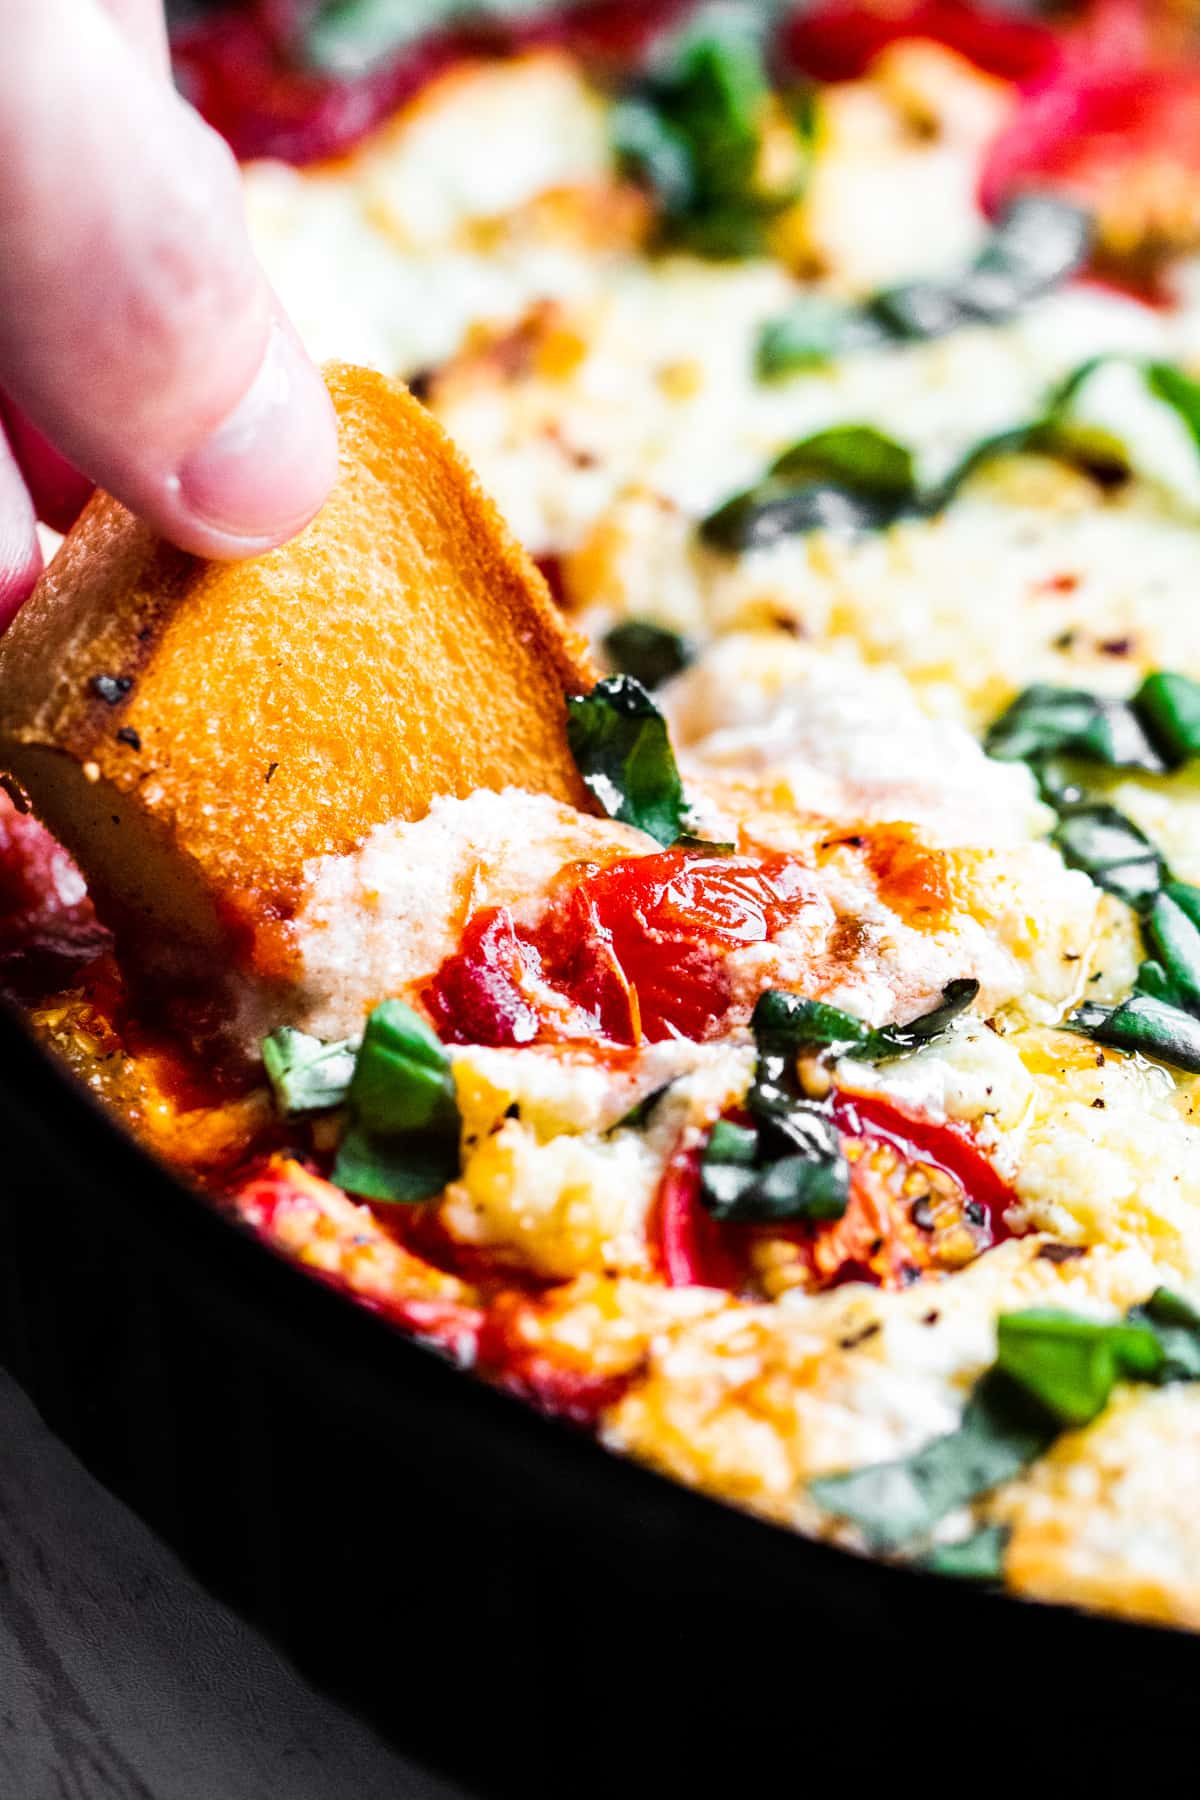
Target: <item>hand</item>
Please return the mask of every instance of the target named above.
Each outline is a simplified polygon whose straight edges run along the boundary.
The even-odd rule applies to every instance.
[[[327,393],[255,260],[245,226],[237,166],[226,147],[179,98],[171,84],[161,0],[5,0],[0,88],[0,627],[6,625],[40,572],[34,513],[62,524],[94,483],[105,487],[177,545],[208,557],[231,559],[257,554],[297,533],[319,508],[336,474],[336,423]]]

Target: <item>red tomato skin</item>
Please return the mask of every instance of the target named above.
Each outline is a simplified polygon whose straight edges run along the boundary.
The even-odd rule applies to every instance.
[[[1062,62],[1062,49],[1055,34],[1040,24],[979,10],[961,0],[913,0],[907,5],[875,7],[860,0],[828,0],[828,4],[798,9],[783,27],[781,46],[785,62],[797,72],[826,83],[860,78],[879,54],[891,44],[902,39],[929,39],[951,48],[986,73],[1023,85],[1043,80]]]
[[[468,922],[459,951],[444,962],[424,996],[436,1023],[448,1041],[498,1046],[591,1037],[625,1046],[680,1035],[703,1040],[726,1013],[732,996],[723,960],[733,949],[766,941],[817,897],[805,868],[792,856],[717,857],[670,850],[622,860],[598,869],[581,865],[535,927],[518,926],[505,908],[482,911]]]

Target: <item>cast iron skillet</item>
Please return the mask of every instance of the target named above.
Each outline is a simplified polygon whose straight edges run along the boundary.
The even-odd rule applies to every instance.
[[[419,1753],[486,1781],[488,1793],[743,1793],[802,1792],[818,1768],[946,1778],[948,1744],[959,1731],[975,1746],[969,1771],[1045,1768],[1049,1746],[1077,1773],[1089,1745],[1107,1776],[1123,1744],[1149,1772],[1174,1739],[1193,1742],[1200,1639],[1012,1600],[815,1545],[661,1479],[476,1381],[267,1251],[149,1159],[1,1010],[0,1355],[65,1442],[226,1598],[268,1631],[308,1671]],[[735,1788],[717,1775],[726,1758],[741,1772]]]

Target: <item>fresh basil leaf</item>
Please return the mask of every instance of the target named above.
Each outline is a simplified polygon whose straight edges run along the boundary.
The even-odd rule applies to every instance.
[[[846,531],[883,528],[916,502],[916,482],[912,455],[904,446],[868,425],[833,427],[802,440],[778,456],[761,482],[728,501],[702,521],[699,530],[703,541],[729,552],[765,547],[784,537],[818,530]]]
[[[943,1034],[958,1016],[972,1005],[980,990],[980,982],[972,978],[958,978],[945,985],[941,1002],[928,1012],[905,1023],[886,1026],[872,1031],[865,1047],[869,1059],[881,1061],[908,1052],[932,1041]]]
[[[937,1546],[913,1560],[913,1566],[926,1572],[983,1583],[1000,1583],[1003,1579],[1005,1554],[1011,1533],[1005,1525],[989,1524],[978,1529],[965,1539]]]
[[[285,1118],[337,1107],[345,1101],[355,1066],[356,1047],[353,1041],[327,1042],[291,1027],[281,1027],[264,1039],[261,1048],[262,1060],[278,1110]]]
[[[804,370],[819,367],[838,357],[885,343],[887,334],[880,323],[863,310],[850,308],[817,294],[805,295],[785,314],[767,323],[761,331],[756,353],[756,369],[761,379],[770,380]]]
[[[1103,803],[1085,803],[1063,811],[1051,841],[1057,846],[1069,866],[1084,870],[1099,886],[1117,895],[1138,911],[1146,910],[1166,878],[1165,861],[1142,831],[1115,808]]]
[[[972,978],[959,978],[946,985],[940,1003],[928,1012],[904,1023],[875,1028],[833,1006],[778,990],[767,990],[757,1001],[751,1022],[762,1057],[793,1057],[806,1050],[829,1050],[838,1055],[850,1053],[868,1061],[883,1061],[905,1053],[940,1036],[975,1000],[981,984]]]
[[[1168,889],[1158,894],[1143,922],[1144,933],[1170,985],[1174,1003],[1200,1013],[1200,930]],[[1139,977],[1139,986],[1145,985]],[[1151,976],[1151,989],[1155,979]]]
[[[353,1123],[340,1144],[332,1173],[335,1184],[361,1198],[384,1203],[417,1204],[438,1196],[461,1171],[457,1138],[427,1133],[407,1133],[396,1136],[377,1135]]]
[[[930,1442],[908,1457],[810,1482],[808,1493],[824,1510],[857,1523],[874,1549],[891,1553],[928,1536],[947,1513],[1019,1474],[1047,1449],[1062,1430],[1087,1424],[1102,1412],[1118,1379],[1157,1383],[1200,1379],[1200,1314],[1187,1300],[1161,1287],[1141,1306],[1132,1308],[1123,1320],[1106,1323],[1051,1309],[1031,1309],[998,1317],[996,1362],[975,1387],[958,1430]]]
[[[1077,1031],[1099,1043],[1150,1057],[1187,1072],[1200,1073],[1200,1021],[1180,1008],[1147,993],[1136,994],[1113,1009],[1090,1003],[1081,1006],[1066,1023],[1067,1028]]]
[[[721,1120],[713,1131],[701,1167],[701,1201],[713,1216],[725,1221],[766,1223],[803,1219],[815,1221],[840,1218],[845,1211],[849,1190],[849,1169],[838,1148],[822,1145],[816,1154],[796,1153],[758,1161],[766,1134]]]
[[[1163,889],[1193,924],[1200,930],[1200,889],[1190,884],[1174,881],[1169,881]]]
[[[764,326],[758,345],[757,370],[764,379],[773,379],[815,366],[838,356],[889,342],[910,342],[940,337],[969,324],[992,323],[1007,318],[1070,275],[1085,261],[1091,240],[1091,217],[1070,203],[1047,195],[1026,195],[1015,200],[997,224],[979,256],[964,272],[947,280],[913,282],[882,291],[858,307],[841,307],[815,296],[804,296],[789,312]]]
[[[649,620],[633,619],[613,627],[603,638],[603,651],[618,673],[630,675],[651,691],[683,670],[694,660],[696,648],[688,639]]]
[[[1200,1313],[1187,1300],[1164,1287],[1159,1287],[1142,1306],[1131,1309],[1128,1318],[1130,1323],[1145,1324],[1155,1333],[1163,1353],[1163,1360],[1156,1377],[1160,1385],[1186,1380],[1200,1380]]]
[[[358,1122],[371,1134],[395,1136],[411,1132],[430,1131],[452,1134],[457,1144],[459,1117],[449,1059],[434,1031],[409,1007],[396,999],[377,1005],[368,1021],[347,1097]]]
[[[352,1119],[338,1149],[332,1179],[351,1194],[376,1201],[409,1204],[433,1198],[460,1172],[460,1120],[449,1059],[435,1033],[409,1006],[391,999],[376,1007],[368,1020],[346,1098]]]
[[[948,1513],[1020,1474],[1046,1450],[1058,1434],[1060,1425],[1008,1378],[992,1370],[977,1384],[957,1430],[931,1441],[908,1457],[810,1481],[807,1492],[824,1510],[858,1524],[874,1551],[893,1552],[928,1536]]]
[[[799,487],[787,480],[769,477],[726,502],[703,520],[698,530],[703,541],[715,548],[734,553],[766,548],[789,536],[804,535],[818,530],[845,533],[883,529],[896,519],[896,508],[865,496],[855,496],[833,486],[812,485]]]
[[[989,729],[983,744],[988,754],[998,759],[1034,762],[1048,755],[1078,756],[1114,768],[1135,768],[1161,774],[1166,766],[1138,716],[1135,705],[1105,698],[1086,692],[1037,683],[1023,691]]]
[[[794,1057],[803,1050],[831,1049],[838,1053],[865,1046],[872,1036],[872,1029],[862,1021],[829,1004],[805,998],[783,990],[769,989],[759,996],[752,1015],[751,1024],[761,1057]]]
[[[1146,1325],[1124,1321],[1106,1324],[1063,1311],[1035,1308],[1000,1316],[997,1328],[997,1367],[1066,1428],[1086,1425],[1103,1411],[1119,1378],[1155,1380],[1164,1362],[1164,1351],[1154,1331]]]
[[[1177,1008],[1182,1006],[1181,996],[1162,964],[1152,959],[1144,959],[1139,965],[1134,985],[1134,992],[1157,1000]]]
[[[1200,684],[1181,674],[1168,671],[1156,671],[1145,678],[1130,704],[1158,748],[1166,767],[1175,768],[1200,755]]]
[[[613,113],[613,140],[618,159],[626,172],[654,192],[659,205],[661,239],[713,258],[744,257],[765,251],[770,224],[799,195],[798,179],[778,188],[765,187],[761,178],[764,134],[771,116],[772,94],[763,51],[763,23],[748,13],[710,13],[678,42],[669,64],[620,101]],[[805,160],[806,121],[793,119],[798,168]]]
[[[609,815],[644,831],[668,848],[686,828],[688,808],[664,719],[642,685],[631,676],[619,675],[601,680],[587,696],[568,696],[568,743],[584,783]]]
[[[1161,399],[1175,411],[1189,432],[1196,446],[1200,450],[1200,384],[1169,363],[1154,361],[1144,364],[1144,375],[1151,392]]]
[[[803,484],[820,484],[837,487],[846,492],[897,504],[906,503],[914,496],[916,484],[912,452],[895,440],[869,425],[831,427],[812,435],[785,450],[770,467],[771,476]]]

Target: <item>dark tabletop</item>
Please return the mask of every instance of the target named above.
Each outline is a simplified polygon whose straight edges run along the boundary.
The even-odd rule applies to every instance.
[[[467,1800],[466,1790],[430,1774],[390,1749],[368,1727],[310,1687],[266,1641],[198,1587],[175,1558],[126,1508],[98,1485],[46,1428],[20,1390],[0,1372],[0,1796],[7,1800],[305,1800]]]

